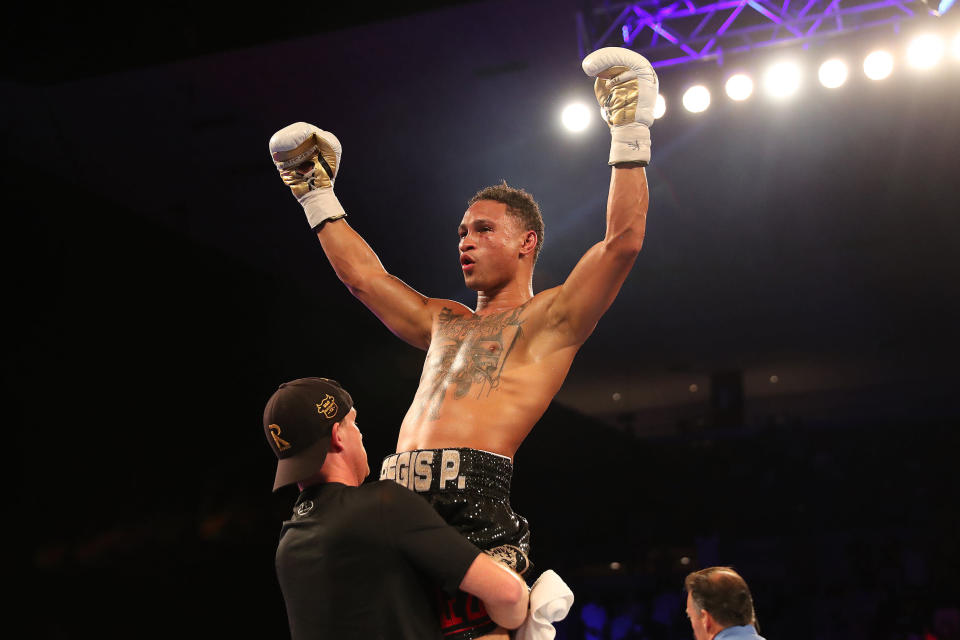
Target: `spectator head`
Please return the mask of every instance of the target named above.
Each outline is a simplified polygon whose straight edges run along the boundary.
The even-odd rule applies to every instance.
[[[685,587],[688,595],[686,608],[696,640],[711,640],[718,633],[727,627],[746,625],[756,625],[756,620],[751,593],[746,583],[740,575],[730,567],[711,567],[689,574],[685,580]]]

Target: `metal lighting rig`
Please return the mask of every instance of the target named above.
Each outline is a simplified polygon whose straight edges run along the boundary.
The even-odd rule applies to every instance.
[[[606,46],[621,46],[639,51],[651,61],[655,68],[710,61],[723,65],[725,57],[758,49],[788,45],[808,46],[812,43],[871,29],[886,27],[896,33],[905,22],[928,16],[941,16],[951,8],[955,0],[779,0],[775,2],[768,0],[643,0],[639,2],[598,2],[577,14],[577,36],[581,57],[594,50]]]

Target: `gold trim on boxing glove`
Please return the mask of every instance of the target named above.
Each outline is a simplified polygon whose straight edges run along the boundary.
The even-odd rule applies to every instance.
[[[619,65],[610,67],[598,73],[597,77],[609,80],[614,78],[619,75],[630,70],[630,68],[626,66]]]
[[[602,110],[603,117],[609,126],[619,126],[636,122],[636,112],[639,89],[638,79],[634,78],[625,82],[615,83],[611,79],[630,70],[627,66],[615,66],[600,72],[595,81],[595,93]]]
[[[328,223],[345,218],[348,215],[345,213],[341,215],[336,215],[325,219],[318,224],[312,228],[312,231],[318,232]]]
[[[332,187],[335,173],[336,155],[332,148],[314,135],[312,135],[294,149],[282,152],[274,152],[272,156],[284,183],[290,187],[295,197],[299,198],[315,189]]]

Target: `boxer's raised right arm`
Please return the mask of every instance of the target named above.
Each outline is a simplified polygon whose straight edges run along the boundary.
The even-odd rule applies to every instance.
[[[340,280],[346,285],[350,292],[377,316],[391,332],[413,346],[426,350],[430,344],[433,315],[442,307],[451,305],[450,301],[439,301],[424,296],[398,278],[387,272],[374,252],[361,236],[344,220],[338,220],[323,225],[317,232],[317,236],[326,255]]]
[[[371,248],[343,219],[346,215],[333,190],[339,167],[342,148],[337,137],[308,123],[298,122],[285,127],[273,135],[269,144],[272,159],[283,180],[303,207],[311,229],[315,230],[325,253],[341,281],[396,335],[413,346],[426,349],[430,344],[433,314],[454,303],[427,298],[387,272]]]

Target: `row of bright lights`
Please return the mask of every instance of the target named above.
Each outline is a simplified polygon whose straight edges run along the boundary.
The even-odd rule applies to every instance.
[[[800,87],[802,74],[799,66],[790,62],[781,62],[771,66],[764,74],[763,83],[767,93],[774,98],[781,99],[793,95]],[[915,69],[928,69],[937,65],[945,57],[946,45],[943,39],[935,35],[922,35],[913,40],[907,50],[907,64]],[[878,50],[866,56],[863,62],[864,75],[873,80],[883,80],[893,72],[894,58],[888,51]],[[837,57],[821,63],[818,73],[819,82],[826,88],[833,89],[842,86],[848,78],[849,72],[846,63]],[[736,102],[746,100],[753,94],[754,86],[753,80],[746,74],[738,73],[728,79],[724,88],[728,97]],[[704,112],[709,106],[711,99],[709,90],[704,85],[696,85],[687,89],[682,98],[683,106],[692,113]],[[564,109],[562,119],[564,126],[571,131],[581,131],[588,126],[591,116],[590,110],[583,105],[573,104]],[[658,95],[654,111],[654,118],[661,118],[666,113],[666,104],[662,95]],[[953,37],[950,46],[951,57],[960,61],[960,33]]]

